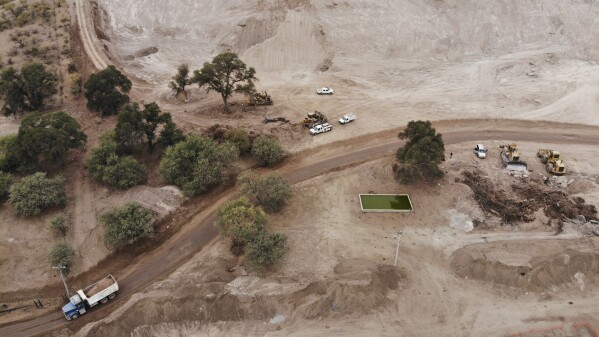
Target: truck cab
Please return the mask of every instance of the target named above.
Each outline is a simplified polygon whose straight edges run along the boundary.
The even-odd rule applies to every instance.
[[[62,307],[64,316],[68,320],[76,319],[87,311],[86,308],[85,303],[79,295],[75,295],[70,298],[68,303]]]

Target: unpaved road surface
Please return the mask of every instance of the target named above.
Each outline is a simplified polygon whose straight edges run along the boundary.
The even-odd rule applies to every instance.
[[[234,196],[234,191],[230,191],[211,206],[198,214],[167,242],[150,253],[140,262],[131,268],[119,281],[122,290],[117,300],[113,303],[95,309],[73,323],[66,323],[60,311],[36,319],[0,328],[0,336],[26,336],[40,334],[67,324],[79,324],[91,322],[99,315],[106,314],[126,298],[138,291],[144,286],[167,275],[216,237],[217,233],[213,225],[215,210],[224,202]],[[459,121],[452,127],[446,124],[439,127],[447,145],[469,141],[474,142],[491,138],[515,141],[553,142],[575,144],[599,145],[599,129],[585,126],[498,120],[489,125],[489,121]],[[281,168],[285,178],[294,183],[334,170],[393,154],[401,143],[395,136],[397,131],[373,135],[352,141],[336,143],[321,151],[313,150],[291,159],[289,163]],[[526,131],[532,125],[537,125],[534,130]],[[510,132],[510,126],[516,130]]]

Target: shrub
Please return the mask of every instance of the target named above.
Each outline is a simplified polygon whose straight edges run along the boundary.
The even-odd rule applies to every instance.
[[[167,182],[172,183],[180,187],[187,196],[191,196],[205,193],[215,186],[227,181],[228,177],[235,171],[235,161],[238,156],[238,152],[234,145],[230,143],[217,144],[208,138],[195,136],[189,136],[187,139],[167,149],[160,163],[160,174]]]
[[[55,235],[64,237],[66,234],[69,228],[68,222],[66,217],[64,214],[60,214],[51,220],[49,226],[50,229]]]
[[[251,154],[252,142],[246,130],[241,128],[236,128],[227,131],[224,136],[225,140],[226,140],[236,145],[236,146],[239,151],[240,155],[245,156]]]
[[[249,265],[255,269],[259,270],[272,265],[282,257],[284,256],[286,250],[285,248],[286,236],[277,233],[271,234],[264,232],[247,245],[247,254]]]
[[[7,173],[0,171],[0,202],[4,201],[8,196],[10,187],[11,186],[13,182],[12,177],[9,173]]]
[[[57,243],[49,254],[49,261],[52,266],[60,266],[65,268],[68,270],[72,265],[73,259],[75,254],[72,248],[66,243]]]
[[[46,178],[46,173],[37,173],[24,177],[21,181],[14,183],[10,188],[10,195],[9,199],[10,203],[18,214],[29,216],[39,215],[44,210],[55,207],[64,206],[67,201],[65,194],[65,178],[58,176],[52,179]]]
[[[252,153],[258,161],[261,166],[272,166],[277,164],[281,162],[284,156],[284,152],[280,144],[276,138],[261,135],[255,139],[252,148]]]
[[[250,171],[246,171],[241,174],[238,179],[238,184],[240,192],[248,197],[255,199],[259,205],[263,207],[268,212],[277,212],[281,210],[292,195],[292,190],[290,184],[285,180],[276,172],[272,172],[263,176],[257,177]]]
[[[112,139],[113,133],[108,133],[103,135],[99,146],[93,149],[88,164],[88,169],[92,178],[97,181],[102,182],[114,187],[124,189],[132,187],[142,182],[145,178],[146,171],[145,167],[130,156],[120,157],[118,144]]]
[[[154,233],[154,229],[151,212],[139,204],[134,202],[130,202],[121,207],[101,215],[100,220],[106,229],[104,239],[105,243],[110,246],[120,247],[132,244],[146,237],[152,237]]]
[[[215,226],[219,229],[220,234],[231,239],[234,245],[244,246],[253,240],[264,231],[264,225],[266,222],[266,214],[259,207],[255,207],[249,202],[247,198],[242,197],[226,203],[218,210]]]

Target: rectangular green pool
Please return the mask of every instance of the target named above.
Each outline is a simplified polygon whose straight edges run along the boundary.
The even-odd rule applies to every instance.
[[[408,194],[359,194],[362,212],[408,212],[413,210],[412,204]]]

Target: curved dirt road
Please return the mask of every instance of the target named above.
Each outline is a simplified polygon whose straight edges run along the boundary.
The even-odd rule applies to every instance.
[[[27,336],[45,333],[69,323],[80,325],[97,319],[98,315],[110,313],[105,309],[124,303],[128,296],[140,290],[145,286],[170,273],[204,247],[218,235],[212,224],[215,218],[215,210],[224,202],[234,196],[236,192],[232,189],[215,203],[195,216],[175,234],[159,247],[151,252],[119,279],[121,290],[120,295],[116,301],[92,310],[77,321],[67,323],[60,312],[50,314],[28,321],[0,328],[0,336]],[[451,125],[447,122],[439,122],[438,130],[442,132],[446,145],[492,139],[507,139],[513,141],[528,141],[544,143],[562,143],[588,145],[599,145],[599,128],[577,125],[566,125],[557,123],[504,120],[486,121],[482,120],[464,121],[455,122]],[[401,143],[395,136],[398,129],[329,145],[325,148],[307,151],[292,158],[280,170],[292,184],[328,172],[393,154]]]

